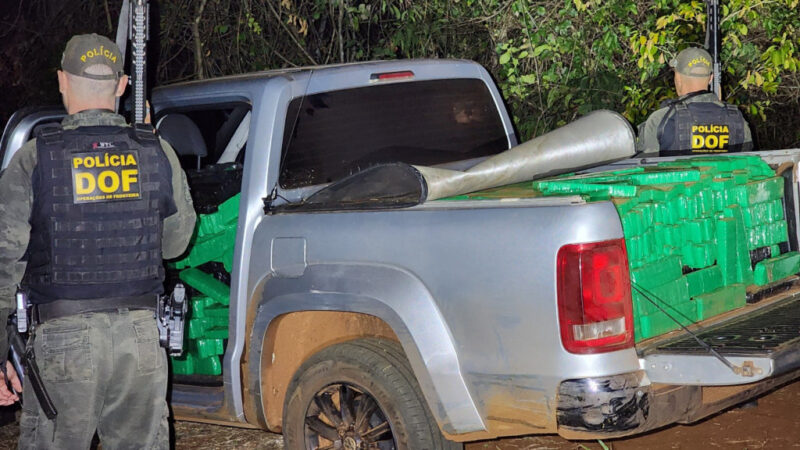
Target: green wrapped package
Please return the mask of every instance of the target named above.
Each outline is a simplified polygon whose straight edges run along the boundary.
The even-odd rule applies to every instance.
[[[578,195],[589,201],[611,200],[620,215],[633,284],[659,297],[661,310],[634,288],[632,292],[636,341],[647,339],[679,328],[670,309],[682,312],[680,322],[685,325],[708,318],[745,305],[747,286],[762,286],[777,282],[800,271],[800,254],[793,252],[781,254],[781,244],[788,242],[788,228],[784,213],[784,181],[759,156],[723,155],[691,158],[608,172],[562,176],[530,183],[534,196]],[[504,197],[504,188],[494,188],[492,198]],[[765,260],[751,260],[751,253],[769,255]],[[475,199],[484,198],[482,192],[460,196]]]
[[[180,270],[179,277],[191,290],[190,306],[185,329],[185,352],[180,358],[172,358],[172,373],[183,375],[220,375],[222,368],[220,356],[224,353],[224,344],[228,336],[230,287],[201,268],[210,263],[221,263],[226,271],[231,272],[238,218],[240,195],[236,195],[219,205],[215,213],[199,215],[195,235],[190,245],[189,251],[185,257],[168,265],[172,268]]]

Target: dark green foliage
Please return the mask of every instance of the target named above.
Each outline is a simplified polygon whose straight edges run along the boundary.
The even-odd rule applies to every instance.
[[[164,0],[153,3],[160,31],[154,52],[158,55],[157,79],[159,84],[195,78],[201,73],[206,77],[285,67],[397,58],[464,58],[479,61],[494,75],[503,91],[523,139],[538,135],[596,108],[619,110],[634,123],[640,122],[665,99],[674,96],[667,61],[686,45],[703,45],[705,30],[705,6],[702,1],[670,0],[510,0],[265,0]],[[788,148],[800,145],[800,78],[797,74],[800,21],[797,0],[725,0],[721,6],[724,62],[723,91],[727,101],[740,105],[748,118],[760,148]],[[12,88],[38,100],[46,93],[57,102],[54,76],[52,89],[43,87],[41,79],[54,73],[63,44],[72,32],[91,30],[108,34],[109,21],[115,26],[120,0],[108,0],[110,14],[106,15],[104,2],[33,0],[16,9],[5,5],[4,21],[14,26],[7,31],[2,44],[15,68],[6,67],[1,88]],[[49,24],[57,19],[58,25],[48,25],[48,40],[36,36],[40,20]],[[36,66],[34,77],[20,71]]]

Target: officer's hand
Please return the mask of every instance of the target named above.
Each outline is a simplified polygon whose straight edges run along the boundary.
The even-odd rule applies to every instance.
[[[0,371],[0,379],[3,379],[0,383],[0,405],[4,406],[12,404],[19,400],[17,393],[22,392],[22,386],[19,378],[13,366],[10,361],[6,361],[6,367],[7,379]],[[8,383],[10,382],[13,391],[8,389]]]

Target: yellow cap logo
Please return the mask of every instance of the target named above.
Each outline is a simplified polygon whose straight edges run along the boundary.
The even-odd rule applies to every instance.
[[[91,49],[85,52],[80,58],[83,63],[87,62],[87,59],[92,59],[100,56],[104,57],[113,63],[117,63],[117,56],[110,50],[104,48],[104,46],[100,46],[99,51],[97,48]]]
[[[711,64],[707,59],[703,57],[698,57],[700,58],[695,58],[691,60],[688,64],[688,67],[692,67],[697,64],[703,64],[707,66],[711,66]]]

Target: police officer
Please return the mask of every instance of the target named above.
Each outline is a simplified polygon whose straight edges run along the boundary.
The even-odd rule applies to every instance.
[[[639,134],[637,142],[637,151],[647,154],[658,153],[662,156],[696,154],[710,154],[745,151],[752,151],[753,144],[750,130],[743,116],[736,106],[720,102],[716,95],[707,90],[712,77],[712,68],[711,57],[705,50],[698,48],[688,48],[683,50],[669,63],[674,72],[674,80],[678,98],[662,103],[662,108],[651,114],[647,121],[639,126]]]
[[[127,82],[119,49],[107,38],[94,34],[74,36],[66,45],[58,75],[59,89],[68,114],[59,125],[42,131],[15,154],[0,178],[0,318],[4,323],[18,284],[29,294],[36,325],[33,348],[46,387],[59,413],[55,420],[47,420],[26,382],[20,428],[20,448],[88,448],[96,431],[105,448],[168,448],[167,361],[159,339],[154,313],[157,294],[163,293],[164,272],[162,258],[177,258],[187,247],[196,221],[185,177],[173,150],[149,129],[129,127],[123,117],[114,113],[115,98],[124,92]],[[0,382],[0,401],[11,402],[16,395]],[[12,368],[8,366],[8,379],[16,378]]]

